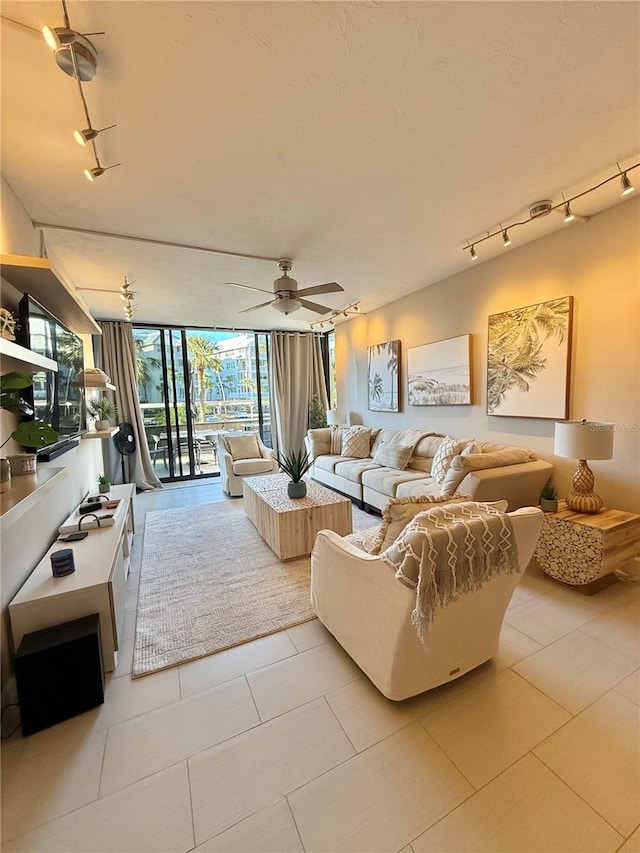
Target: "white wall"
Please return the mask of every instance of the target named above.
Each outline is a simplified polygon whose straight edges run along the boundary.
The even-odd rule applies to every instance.
[[[553,420],[496,417],[486,415],[487,315],[567,295],[574,295],[574,314],[570,417],[615,422],[614,459],[590,463],[596,477],[596,489],[607,505],[640,513],[640,200],[636,197],[594,217],[589,223],[571,225],[539,240],[477,265],[369,314],[336,327],[339,408],[351,414],[353,422],[390,427],[418,427],[462,437],[472,437],[531,448],[556,466],[555,480],[561,494],[568,492],[575,462],[553,457]],[[406,356],[407,348],[468,333],[472,334],[474,405],[461,407],[409,407],[406,402],[407,377]],[[401,340],[400,414],[367,411],[367,346],[397,338]]]
[[[44,468],[68,468],[68,476],[31,510],[2,533],[0,571],[1,575],[0,594],[1,619],[0,646],[2,666],[2,686],[7,679],[9,658],[7,605],[54,540],[57,528],[90,489],[95,490],[97,474],[103,470],[101,441],[81,441],[79,447],[71,450],[50,463],[38,463]],[[6,181],[2,177],[1,213],[2,226],[0,246],[2,253],[37,256],[39,252],[39,240],[28,215]],[[1,294],[3,307],[15,308],[20,294],[3,280]],[[1,410],[0,427],[0,444],[14,428],[15,415]],[[3,455],[13,454],[22,450],[11,440],[2,451]]]

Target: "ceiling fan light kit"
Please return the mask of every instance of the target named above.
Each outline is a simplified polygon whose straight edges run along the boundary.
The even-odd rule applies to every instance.
[[[554,211],[563,215],[564,222],[568,224],[575,222],[589,222],[589,217],[574,212],[571,207],[571,202],[581,198],[600,188],[611,181],[619,179],[621,187],[621,196],[627,197],[635,190],[628,176],[628,172],[639,167],[640,163],[636,163],[623,169],[617,162],[618,171],[599,183],[567,199],[562,195],[562,201],[555,204],[551,199],[543,199],[529,204],[529,217],[505,226],[500,225],[498,229],[487,232],[485,236],[467,242],[462,251],[469,251],[469,257],[471,261],[476,261],[479,257],[476,251],[476,246],[498,235],[502,237],[505,249],[511,242],[506,232],[545,216]]]

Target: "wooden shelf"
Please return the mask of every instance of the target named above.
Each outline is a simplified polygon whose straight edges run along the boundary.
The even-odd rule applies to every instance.
[[[94,430],[83,433],[81,437],[82,440],[93,439],[106,439],[110,438],[118,432],[120,428],[116,427],[109,430],[99,431]]]
[[[3,533],[8,527],[19,519],[27,512],[56,485],[67,476],[67,468],[44,468],[40,467],[35,474],[13,476],[11,482],[11,489],[7,492],[0,495],[0,529]]]
[[[68,285],[58,278],[52,270],[50,262],[46,259],[15,255],[0,255],[0,275],[20,292],[30,294],[72,331],[78,334],[101,334],[101,329],[91,316],[88,308],[80,296]]]
[[[2,358],[2,372],[8,372],[12,371],[33,373],[43,369],[53,372],[58,372],[58,367],[57,362],[21,346],[14,342],[0,337],[0,355]]]

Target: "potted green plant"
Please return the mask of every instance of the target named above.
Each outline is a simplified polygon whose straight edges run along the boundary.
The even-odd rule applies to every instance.
[[[110,429],[110,419],[116,416],[117,410],[115,404],[110,401],[106,396],[91,398],[88,402],[87,407],[87,411],[90,416],[96,419],[95,423],[96,431],[106,431]]]
[[[543,511],[548,512],[556,512],[558,508],[558,493],[551,478],[546,484],[542,490],[540,498],[540,506]]]
[[[300,498],[305,496],[307,492],[306,482],[302,479],[304,475],[310,468],[313,462],[305,451],[292,451],[284,457],[278,453],[277,458],[280,468],[290,479],[287,488],[288,494],[290,498]]]
[[[110,481],[108,476],[104,474],[98,475],[99,493],[101,494],[105,494],[109,492],[111,487]]]
[[[25,399],[21,397],[19,392],[32,384],[32,377],[27,374],[12,372],[0,377],[0,407],[15,414],[32,416],[35,410]],[[58,439],[59,435],[54,429],[44,422],[37,420],[28,420],[21,422],[0,447],[4,447],[11,438],[21,446],[27,448],[41,448],[53,443]],[[14,475],[32,473],[36,472],[36,455],[32,453],[11,457],[12,466],[3,465],[3,483],[10,482],[11,471]]]

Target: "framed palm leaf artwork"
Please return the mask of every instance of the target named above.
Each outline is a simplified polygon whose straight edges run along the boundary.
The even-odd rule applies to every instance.
[[[565,419],[569,416],[569,388],[573,300],[572,295],[488,316],[487,413],[496,416]]]
[[[399,339],[368,347],[368,410],[376,411],[399,412],[398,388],[398,380],[400,345]]]

